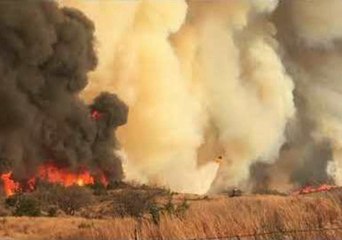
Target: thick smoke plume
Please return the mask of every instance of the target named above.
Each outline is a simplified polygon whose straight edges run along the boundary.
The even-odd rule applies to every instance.
[[[24,180],[33,176],[39,166],[48,161],[62,167],[69,168],[76,171],[80,167],[87,167],[93,172],[100,171],[115,180],[123,178],[121,162],[114,152],[117,145],[114,135],[114,130],[126,122],[128,108],[115,94],[104,93],[97,97],[92,105],[88,106],[79,98],[79,94],[87,85],[87,72],[94,70],[97,64],[97,58],[93,47],[94,37],[94,24],[83,14],[77,10],[69,8],[59,8],[57,4],[51,1],[0,1],[0,7],[0,158],[0,172],[12,171],[14,177],[18,180]],[[92,111],[100,114],[101,118],[96,120],[91,117]]]
[[[121,155],[125,157],[125,171],[128,179],[165,185],[174,190],[200,193],[220,191],[231,186],[242,186],[248,188],[276,187],[286,189],[296,184],[315,183],[331,181],[341,184],[342,180],[341,84],[342,44],[342,4],[340,0],[228,0],[203,1],[193,0],[152,0],[85,2],[66,0],[62,4],[77,7],[85,11],[96,23],[100,64],[98,70],[90,77],[94,79],[83,94],[84,99],[91,100],[99,92],[105,90],[117,93],[131,108],[127,125],[118,132],[123,149]]]
[[[341,52],[342,29],[341,20],[342,2],[337,0],[322,1],[318,0],[311,1],[282,1],[274,15],[274,21],[278,29],[278,38],[282,46],[284,54],[284,61],[296,84],[295,96],[296,96],[299,122],[295,129],[302,137],[289,138],[294,148],[302,148],[303,158],[293,166],[298,176],[292,176],[296,181],[305,179],[305,174],[298,174],[298,163],[301,168],[306,170],[306,175],[310,175],[318,182],[324,180],[317,172],[326,170],[329,175],[325,175],[325,182],[332,177],[338,184],[342,184],[342,163],[340,154],[342,137],[341,107],[340,103],[342,86],[340,82],[342,58]]]

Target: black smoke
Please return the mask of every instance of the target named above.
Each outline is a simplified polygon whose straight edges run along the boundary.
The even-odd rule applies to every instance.
[[[92,170],[100,169],[113,179],[117,180],[122,178],[121,160],[114,154],[114,149],[118,147],[114,132],[117,127],[126,123],[128,111],[127,106],[114,95],[105,93],[96,98],[93,105],[88,106],[79,98],[79,94],[88,84],[87,72],[94,70],[97,64],[97,59],[94,47],[94,24],[83,14],[77,10],[69,8],[61,8],[53,1],[24,1],[6,0],[0,2],[0,172],[13,171],[15,179],[22,180],[32,176],[40,165],[47,161],[52,161],[59,166],[74,169],[85,166]],[[100,119],[91,118],[92,111],[98,111],[101,115]]]

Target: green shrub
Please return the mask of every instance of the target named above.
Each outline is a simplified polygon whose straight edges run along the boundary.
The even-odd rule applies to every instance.
[[[15,194],[16,195],[11,196],[7,198],[6,197],[5,204],[9,207],[15,207],[16,203],[17,205],[19,195]]]
[[[35,194],[37,197],[47,210],[49,217],[53,212],[49,209],[52,207],[56,208],[56,214],[58,208],[59,208],[69,215],[74,215],[76,211],[77,211],[91,203],[93,199],[93,195],[91,190],[89,188],[77,186],[64,187],[64,186],[57,184],[41,183],[37,188]]]
[[[43,205],[48,208],[50,208],[50,206],[56,206],[60,197],[61,194],[63,194],[63,190],[65,187],[59,184],[54,184],[46,182],[39,182],[36,187],[36,189],[34,193],[37,198],[41,203]]]
[[[152,204],[149,209],[149,213],[151,214],[152,220],[155,224],[159,224],[160,220],[160,216],[161,208],[156,204]]]
[[[176,215],[179,217],[183,217],[187,211],[190,207],[190,205],[187,200],[188,199],[184,199],[182,203],[181,204],[177,206],[176,211]]]
[[[51,206],[50,208],[49,206],[48,212],[48,216],[51,217],[55,217],[57,214],[57,207]]]
[[[151,217],[154,224],[159,224],[161,214],[165,214],[178,217],[183,217],[190,206],[187,200],[185,199],[180,203],[176,204],[173,200],[173,196],[174,194],[170,192],[168,200],[165,204],[159,203],[158,205],[156,197],[165,195],[159,191],[147,191],[131,190],[129,191],[122,191],[116,198],[114,202],[114,213],[122,217],[128,216],[131,217],[142,218],[145,214],[149,214]]]
[[[72,215],[74,215],[76,211],[77,211],[91,203],[93,201],[93,197],[92,192],[88,189],[83,187],[77,186],[73,186],[69,187],[65,187],[60,189],[60,191],[57,196],[56,195],[57,200],[56,204],[67,214]]]
[[[124,192],[119,195],[114,203],[115,214],[116,214],[122,217],[126,216],[137,217],[142,217],[145,213],[149,213],[151,207],[154,203],[155,194],[153,193],[148,192],[144,191],[128,191]]]
[[[31,196],[27,195],[21,195],[18,199],[15,206],[14,215],[17,216],[40,216],[41,214],[40,204],[38,200],[35,198]]]
[[[164,209],[169,215],[173,215],[175,213],[176,209],[176,207],[174,203],[173,204],[172,199],[171,197],[165,205],[164,204]]]
[[[107,193],[107,188],[100,182],[95,182],[94,184],[89,186],[93,191],[94,195],[99,196],[108,194]]]

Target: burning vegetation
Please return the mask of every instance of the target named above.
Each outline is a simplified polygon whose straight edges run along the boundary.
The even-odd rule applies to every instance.
[[[312,193],[327,192],[328,192],[335,189],[338,189],[339,187],[334,185],[322,184],[323,185],[315,186],[305,186],[299,189],[295,190],[290,194],[292,195],[308,194]]]
[[[314,116],[339,115],[326,113],[326,109],[317,108],[318,114],[313,114],[315,108],[308,103],[311,95],[317,96],[319,106],[326,104],[315,92],[320,79],[313,83],[314,89],[308,90],[307,78],[319,75],[305,65],[311,61],[312,66],[321,66],[320,53],[331,63],[321,73],[328,76],[336,64],[333,49],[340,49],[339,36],[327,35],[327,39],[298,33],[300,27],[312,31],[311,27],[298,20],[293,12],[295,8],[305,13],[308,7],[293,1],[227,1],[203,2],[176,0],[166,3],[153,0],[142,0],[132,4],[132,18],[116,44],[121,44],[113,63],[107,65],[115,70],[111,77],[97,73],[93,79],[103,90],[102,80],[110,77],[116,80],[115,87],[131,108],[130,121],[120,135],[129,160],[127,166],[128,179],[163,185],[180,192],[205,193],[216,193],[233,186],[249,185],[252,190],[266,190],[280,185],[303,186],[313,178],[321,187],[305,187],[292,194],[326,191],[336,188],[325,183],[334,181],[339,184],[338,142],[325,125],[338,129],[328,116],[322,123]],[[97,53],[94,47],[94,23],[78,10],[50,1],[19,2],[3,0],[0,4],[0,131],[0,175],[5,194],[11,196],[18,192],[34,191],[41,181],[68,187],[100,184],[104,186],[124,178],[122,163],[117,152],[119,145],[115,135],[118,127],[127,123],[128,107],[116,94],[91,89],[99,94],[86,104],[79,95],[87,98],[88,73],[95,70],[97,63]],[[340,3],[330,0],[338,10],[342,7]],[[156,12],[160,13],[153,19],[148,16]],[[300,49],[306,50],[300,56],[296,56]],[[294,18],[292,22],[284,21],[290,16]],[[324,10],[329,9],[328,5],[321,3]],[[309,16],[317,16],[312,8]],[[335,74],[331,74],[333,86]],[[327,20],[326,26],[334,25]],[[213,161],[219,155],[219,161]],[[246,80],[252,83],[247,86]]]
[[[65,186],[93,184],[96,180],[106,185],[111,180],[122,180],[123,173],[120,158],[114,153],[118,146],[115,137],[115,129],[127,121],[128,108],[115,94],[101,93],[89,107],[80,99],[79,94],[87,85],[88,81],[87,72],[94,70],[97,64],[97,59],[94,47],[94,25],[86,16],[76,9],[58,7],[56,2],[48,1],[0,1],[0,107],[2,112],[0,116],[0,171],[5,193],[8,197],[18,191],[34,190],[37,181],[44,181],[61,184]]]
[[[106,176],[101,173],[96,175],[96,177],[90,173],[90,171],[86,169],[81,169],[77,171],[72,171],[66,168],[65,169],[57,167],[52,164],[44,164],[38,168],[38,172],[33,177],[26,181],[21,183],[14,180],[11,172],[7,173],[1,175],[1,178],[6,196],[11,196],[17,193],[25,191],[33,191],[36,187],[37,182],[46,182],[54,184],[59,184],[63,186],[68,187],[75,185],[80,186],[91,185],[95,184],[95,180],[104,186],[108,186],[108,181]]]
[[[28,1],[2,0],[0,6],[0,178],[4,195],[0,200],[0,235],[10,236],[6,220],[19,216],[63,217],[68,215],[95,220],[90,224],[79,223],[80,233],[71,228],[64,232],[72,235],[70,239],[92,239],[96,231],[95,239],[129,238],[192,239],[272,236],[322,236],[326,239],[337,239],[341,234],[342,199],[341,189],[326,182],[341,184],[341,148],[339,139],[332,132],[342,129],[334,117],[341,114],[326,96],[339,98],[339,93],[329,94],[338,82],[331,69],[342,62],[333,50],[341,49],[341,34],[334,35],[328,30],[324,37],[315,35],[297,12],[316,12],[298,0],[230,0],[203,1],[191,0],[146,0],[132,1],[130,6],[108,8],[110,16],[123,12],[128,15],[116,20],[124,26],[116,37],[114,62],[104,64],[110,66],[110,71],[96,72],[92,79],[98,82],[88,87],[88,75],[98,64],[95,48],[94,23],[79,10],[62,6],[67,4],[44,0]],[[116,129],[129,122],[120,134],[127,159],[127,179],[140,181],[137,185],[128,181],[122,182],[124,175]],[[115,88],[124,101],[115,94],[101,91],[108,88],[106,79],[115,79]],[[270,189],[282,183],[303,188],[285,192]],[[108,29],[116,31],[102,12],[94,17]],[[107,225],[95,229],[93,224],[101,218],[108,218]],[[321,0],[322,13],[329,12],[328,0]],[[341,2],[329,0],[337,10],[342,10]],[[80,96],[85,97],[92,91],[91,101],[85,102]],[[323,70],[321,59],[331,62]],[[318,186],[305,185],[311,178]],[[311,101],[330,108],[311,106]],[[312,87],[307,83],[311,77],[315,80]],[[151,187],[153,183],[171,188]],[[315,79],[320,75],[326,76],[328,80]],[[113,0],[112,6],[123,4]],[[103,8],[104,1],[96,1]],[[328,192],[330,197],[320,198]],[[126,12],[117,9],[135,10]],[[141,181],[150,185],[140,185]],[[326,26],[334,25],[327,21]]]

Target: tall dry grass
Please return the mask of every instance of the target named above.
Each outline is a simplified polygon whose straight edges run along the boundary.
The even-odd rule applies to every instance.
[[[191,206],[182,218],[168,215],[162,215],[159,225],[154,224],[147,216],[139,220],[131,218],[119,218],[103,220],[95,220],[76,218],[32,218],[23,218],[19,220],[15,218],[8,218],[4,224],[0,223],[0,235],[7,231],[7,236],[12,236],[18,239],[40,239],[91,240],[133,239],[137,237],[141,239],[198,239],[215,238],[231,236],[241,236],[250,234],[273,233],[268,235],[262,235],[257,238],[240,238],[244,239],[313,239],[322,240],[329,239],[333,240],[342,239],[342,230],[328,230],[324,231],[319,229],[342,227],[342,195],[318,194],[295,197],[267,196],[248,196],[236,198],[218,197],[197,201],[191,201]],[[311,230],[316,231],[308,232],[290,232],[294,230]],[[285,231],[290,233],[281,233]]]
[[[342,227],[342,212],[341,203],[334,198],[290,197],[249,197],[230,199],[224,198],[208,201],[201,201],[194,203],[184,217],[180,219],[166,215],[163,216],[159,225],[156,225],[147,220],[143,220],[141,224],[137,224],[136,228],[141,239],[196,239],[217,238],[231,236],[241,236],[245,235],[271,232],[275,233],[269,235],[261,236],[257,239],[285,239],[283,234],[277,232],[291,231],[296,230],[313,230],[336,227]],[[286,235],[295,239],[342,239],[342,228],[341,231],[329,231],[293,232]],[[96,237],[92,239],[116,239],[116,235],[117,231],[112,231],[112,223],[107,221],[106,225],[96,229]]]

